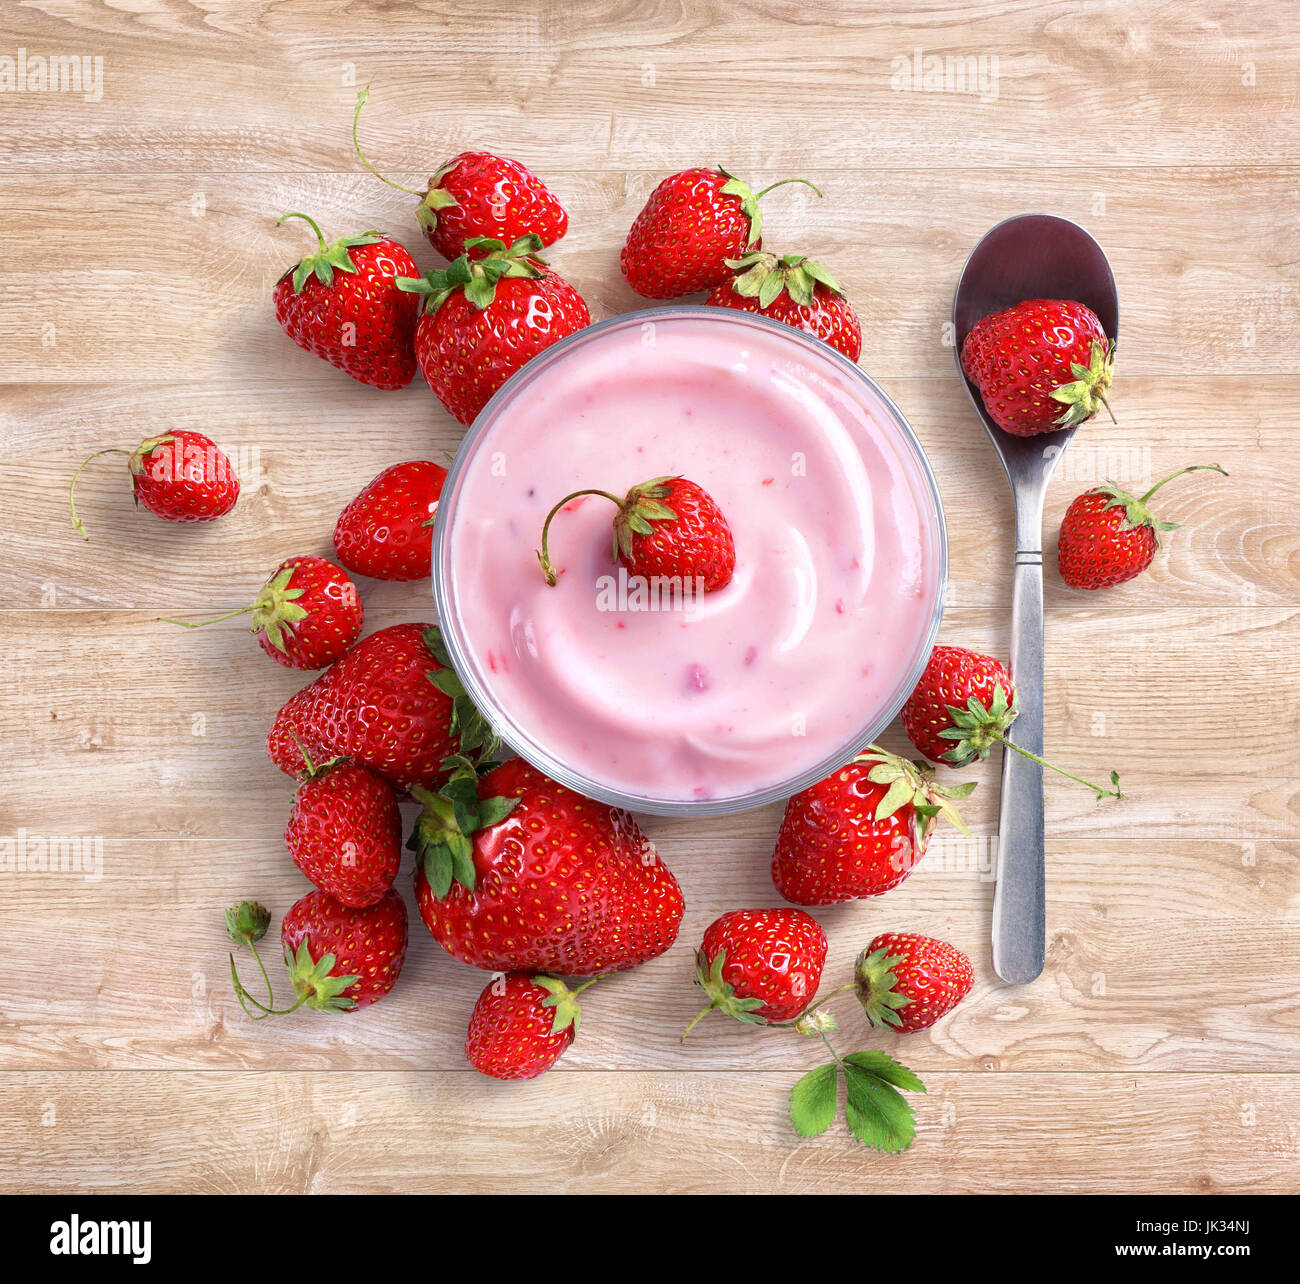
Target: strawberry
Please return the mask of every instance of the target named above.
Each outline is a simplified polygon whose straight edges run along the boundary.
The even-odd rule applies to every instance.
[[[1077,426],[1093,416],[1103,406],[1111,413],[1107,397],[1112,381],[1114,348],[1094,311],[1074,301],[1034,299],[982,318],[969,332],[961,348],[961,366],[966,375],[979,390],[989,417],[1002,429],[1020,437]]]
[[[545,522],[537,556],[548,584],[554,587],[558,576],[548,556],[549,527],[556,514],[580,496],[596,495],[612,501],[619,509],[613,520],[612,557],[632,574],[647,579],[661,577],[700,580],[705,593],[724,587],[732,579],[735,563],[734,541],[728,523],[715,501],[696,483],[679,476],[657,478],[632,488],[623,499],[603,490],[580,490],[565,497],[550,510]]]
[[[319,669],[336,661],[356,640],[362,631],[364,612],[354,584],[343,570],[323,558],[303,555],[280,563],[251,605],[204,621],[163,620],[188,628],[201,627],[251,612],[251,625],[263,650],[280,664],[294,669]]]
[[[314,353],[361,383],[384,390],[404,389],[411,381],[416,369],[413,345],[418,305],[395,285],[396,278],[416,275],[419,269],[403,245],[372,230],[327,244],[318,225],[307,215],[292,211],[280,219],[298,218],[307,221],[318,238],[318,249],[283,274],[272,291],[277,321],[297,346]]]
[[[312,683],[291,697],[278,711],[267,740],[268,756],[284,771],[295,776],[301,767],[303,748],[316,760],[345,756],[402,790],[417,785],[434,787],[446,777],[443,760],[456,753],[478,750],[490,753],[495,740],[470,704],[448,662],[437,627],[419,624],[400,624],[377,631],[354,647]]]
[[[945,789],[934,785],[930,768],[901,759],[874,745],[826,779],[798,793],[788,801],[776,843],[771,870],[776,889],[788,900],[800,905],[829,905],[884,893],[903,881],[923,854],[936,818],[940,815],[968,833],[953,804],[973,791],[973,783]]]
[[[458,960],[485,969],[542,972],[559,976],[588,976],[635,967],[666,951],[677,935],[684,903],[676,880],[628,813],[594,802],[554,782],[519,758],[493,768],[479,780],[468,762],[458,763],[442,793],[412,790],[425,806],[408,844],[417,854],[416,893],[421,915],[437,941]]]
[[[1219,465],[1201,465],[1185,467],[1163,478],[1138,499],[1109,483],[1086,492],[1072,501],[1061,524],[1058,545],[1058,566],[1063,581],[1072,588],[1091,590],[1117,585],[1135,578],[1150,565],[1160,544],[1159,533],[1176,529],[1179,524],[1155,519],[1147,506],[1152,496],[1169,481],[1190,471],[1211,470],[1227,475]]]
[[[996,658],[959,647],[935,646],[923,674],[902,709],[903,725],[914,746],[928,758],[959,768],[977,759],[985,759],[996,742],[1059,774],[1093,789],[1099,804],[1105,797],[1122,798],[1117,772],[1110,772],[1111,790],[1101,787],[1063,770],[1006,738],[1005,733],[1019,714],[1017,691],[1005,668]]]
[[[353,126],[354,151],[366,169],[391,187],[423,197],[416,216],[431,246],[450,261],[460,257],[474,238],[496,238],[508,244],[529,233],[538,237],[541,247],[563,238],[568,226],[568,213],[542,181],[520,163],[485,152],[462,152],[441,166],[430,180],[425,193],[396,183],[376,171],[361,152],[357,139],[357,125],[361,109],[369,98],[366,89],[358,93]],[[482,252],[471,250],[471,258]]]
[[[283,838],[295,864],[313,884],[346,907],[361,908],[375,904],[391,888],[401,862],[402,826],[397,801],[389,785],[366,768],[339,758],[316,765],[304,750],[305,769]]]
[[[713,289],[729,277],[728,261],[761,249],[762,215],[758,204],[763,195],[786,182],[799,182],[818,190],[804,179],[783,179],[754,195],[749,186],[722,169],[692,168],[669,176],[655,188],[630,229],[620,257],[621,269],[631,288],[647,298],[669,299]]]
[[[318,889],[301,898],[283,918],[281,937],[298,1006],[327,1011],[346,1011],[364,1008],[384,997],[392,988],[400,973],[408,942],[407,910],[399,894],[391,888],[374,904],[365,908],[349,908]]]
[[[913,933],[886,933],[876,936],[857,958],[854,983],[857,996],[871,1024],[906,1033],[928,1028],[954,1008],[970,992],[974,973],[968,956],[946,942]]]
[[[798,255],[777,256],[764,252],[755,252],[738,259],[727,259],[727,266],[735,272],[709,295],[705,303],[761,314],[802,330],[820,339],[856,363],[860,356],[862,340],[859,318],[836,282],[821,265]]]
[[[415,355],[424,377],[443,405],[461,422],[468,425],[505,381],[539,352],[591,322],[587,305],[573,287],[536,257],[541,238],[529,234],[506,246],[502,241],[477,238],[467,243],[472,251],[482,250],[485,256],[473,261],[467,252],[444,270],[430,272],[424,278],[399,280],[401,289],[428,296],[415,332]]]
[[[559,979],[516,971],[493,978],[483,990],[471,1014],[465,1045],[466,1058],[479,1072],[500,1080],[533,1079],[551,1067],[575,1039],[582,1015],[576,997],[590,982],[571,990]]]
[[[827,950],[827,937],[817,921],[800,909],[737,910],[722,915],[707,928],[696,956],[696,981],[710,999],[709,1005],[692,1020],[682,1038],[710,1011],[717,1009],[743,1023],[758,1024],[791,1021],[802,1013],[816,994]]]
[[[89,537],[75,506],[75,484],[89,462],[109,453],[127,455],[135,502],[165,520],[182,523],[211,521],[231,511],[239,496],[239,484],[229,459],[206,435],[188,430],[177,430],[144,441],[133,451],[111,447],[92,454],[77,469],[68,492],[73,526],[85,539]]]
[[[427,578],[431,572],[431,528],[447,471],[435,462],[409,461],[386,468],[342,510],[334,529],[334,547],[341,562],[352,572],[383,580],[406,581]]]

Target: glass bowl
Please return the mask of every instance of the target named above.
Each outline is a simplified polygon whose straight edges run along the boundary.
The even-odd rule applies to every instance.
[[[823,342],[780,322],[730,308],[681,305],[646,309],[609,318],[569,336],[538,355],[507,381],[473,422],[451,464],[436,513],[432,543],[432,586],[437,615],[450,658],[471,698],[508,747],[556,781],[588,797],[637,812],[664,815],[726,815],[781,800],[827,776],[871,743],[896,716],[926,665],[942,617],[947,587],[947,538],[942,505],[932,471],[914,431],[889,397],[858,367]],[[458,583],[453,568],[458,512],[467,476],[481,458],[492,459],[491,435],[534,392],[538,379],[591,344],[621,330],[655,334],[683,319],[726,328],[717,333],[739,345],[761,333],[786,349],[792,362],[841,388],[848,388],[883,433],[897,437],[889,443],[911,472],[908,482],[919,515],[928,506],[925,535],[933,546],[920,552],[933,583],[932,601],[921,603],[920,617],[929,616],[889,693],[835,750],[814,763],[799,761],[786,777],[743,792],[702,797],[670,797],[632,791],[563,760],[549,743],[544,727],[522,725],[495,694],[492,674],[466,636],[460,595],[476,591],[474,583]],[[859,662],[846,655],[846,664]]]

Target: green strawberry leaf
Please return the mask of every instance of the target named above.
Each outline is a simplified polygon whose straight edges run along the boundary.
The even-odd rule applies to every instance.
[[[794,1086],[790,1095],[789,1114],[796,1132],[807,1139],[825,1133],[836,1117],[839,1078],[837,1066],[833,1062],[822,1065],[807,1073]]]
[[[908,1148],[915,1138],[914,1112],[890,1081],[846,1058],[844,1068],[847,1086],[846,1107],[846,1121],[853,1136],[861,1143],[884,1153],[897,1153]]]
[[[914,1092],[926,1092],[923,1082],[908,1068],[895,1060],[882,1051],[873,1049],[850,1054],[844,1057],[844,1061],[851,1064],[868,1073],[873,1074],[898,1088]]]

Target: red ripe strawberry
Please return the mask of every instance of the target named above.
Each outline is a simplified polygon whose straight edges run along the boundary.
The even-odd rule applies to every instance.
[[[684,903],[676,880],[628,813],[591,801],[550,780],[519,758],[494,768],[479,780],[467,762],[459,765],[440,794],[413,790],[426,806],[408,843],[417,853],[416,892],[421,915],[437,941],[459,961],[491,970],[520,970],[566,976],[588,976],[635,967],[666,951],[677,935]]]
[[[1007,739],[1005,733],[1019,715],[1018,694],[1005,668],[996,658],[958,647],[936,646],[923,673],[902,711],[903,726],[915,747],[927,757],[958,768],[987,757],[994,743],[1003,745],[1053,771],[1092,789],[1099,803],[1106,797],[1121,798],[1117,772],[1110,772],[1110,790],[1065,771]]]
[[[953,804],[973,791],[973,782],[947,789],[934,785],[931,770],[873,746],[824,780],[794,795],[788,802],[778,836],[771,869],[776,889],[788,900],[800,905],[829,905],[884,893],[904,881],[922,855],[936,819],[941,814],[964,832],[968,832]]]
[[[1169,481],[1190,471],[1211,470],[1227,475],[1218,465],[1188,466],[1164,478],[1137,499],[1110,483],[1086,492],[1071,503],[1061,524],[1058,545],[1058,566],[1062,578],[1069,587],[1092,590],[1127,582],[1142,573],[1151,563],[1160,544],[1159,533],[1176,529],[1179,524],[1155,519],[1147,506],[1152,496]]]
[[[623,499],[604,490],[582,490],[568,495],[552,508],[545,521],[537,557],[548,582],[553,587],[559,578],[548,553],[549,527],[556,514],[577,498],[594,494],[609,500],[619,508],[613,522],[612,557],[634,575],[646,578],[667,577],[702,581],[703,592],[718,590],[731,581],[735,564],[734,540],[727,521],[713,498],[697,484],[682,477],[660,477],[632,488]]]
[[[372,230],[327,244],[317,224],[305,214],[293,212],[279,219],[299,218],[307,221],[318,237],[319,247],[281,277],[272,291],[277,322],[297,345],[319,356],[361,383],[385,390],[405,388],[416,372],[413,344],[418,305],[395,285],[396,278],[416,275],[419,269],[403,245]]]
[[[709,1012],[717,1009],[739,1021],[752,1024],[790,1021],[799,1016],[816,995],[827,950],[827,937],[817,921],[800,909],[735,910],[719,917],[707,929],[696,955],[697,982],[711,1002],[690,1024],[682,1038]]]
[[[576,997],[586,985],[571,990],[558,979],[515,971],[493,978],[483,990],[472,1011],[465,1044],[465,1054],[470,1063],[483,1074],[502,1080],[533,1079],[551,1067],[574,1040],[580,1024],[581,1012]]]
[[[334,760],[317,765],[304,753],[306,770],[295,796],[292,811],[285,832],[285,843],[295,864],[313,884],[347,907],[361,908],[375,904],[391,888],[401,863],[402,827],[397,801],[390,787],[366,768],[343,760]]]
[[[1016,689],[1006,669],[997,658],[954,646],[935,646],[915,689],[904,704],[901,715],[904,728],[913,745],[928,759],[962,767],[977,757],[987,757],[994,733],[1004,732],[1018,713]],[[998,702],[1001,710],[996,719],[991,716],[983,725],[988,744],[965,744],[960,751],[952,732],[955,727],[953,709],[966,710],[973,698],[985,711]]]
[[[855,968],[855,990],[871,1024],[905,1033],[927,1028],[951,1011],[969,992],[974,978],[969,957],[946,942],[912,933],[887,933],[876,936],[859,956]]]
[[[79,466],[68,491],[73,525],[84,538],[89,538],[75,507],[75,484],[89,462],[109,453],[127,455],[135,502],[165,520],[184,523],[212,521],[232,510],[239,496],[239,484],[229,459],[206,435],[188,430],[176,430],[142,442],[134,451],[111,447],[94,453]]]
[[[416,358],[426,381],[442,403],[461,422],[468,425],[507,379],[542,350],[591,323],[587,305],[570,284],[534,256],[541,243],[537,236],[524,236],[509,246],[494,240],[470,241],[471,248],[485,250],[486,256],[473,262],[464,254],[445,270],[398,282],[403,289],[428,296],[415,335]]]
[[[401,971],[408,942],[407,910],[399,894],[390,888],[375,904],[361,909],[344,906],[323,891],[314,891],[298,900],[283,919],[281,937],[298,1006],[327,1011],[346,1011],[364,1008],[384,997],[392,988]]]
[[[431,528],[447,470],[434,462],[412,461],[393,465],[379,474],[340,514],[334,532],[334,546],[339,559],[350,571],[383,580],[406,581],[427,578],[431,572]]]
[[[278,711],[267,741],[269,757],[283,771],[296,776],[302,765],[303,748],[316,760],[346,756],[402,790],[417,785],[435,786],[446,777],[442,763],[448,756],[486,744],[487,730],[474,716],[446,659],[436,627],[411,623],[383,628],[360,642],[311,684],[291,697]]]
[[[474,238],[495,238],[509,244],[528,233],[537,236],[542,247],[563,238],[568,226],[568,213],[543,182],[521,163],[484,152],[462,152],[441,166],[431,179],[425,193],[394,182],[375,170],[358,147],[357,128],[360,112],[369,97],[364,89],[358,95],[353,124],[354,150],[367,170],[389,186],[423,198],[416,217],[431,246],[450,261],[460,257]],[[483,252],[471,249],[471,259]]]
[[[784,179],[754,194],[747,184],[721,169],[692,168],[667,177],[654,190],[631,227],[620,257],[622,271],[632,289],[645,297],[667,299],[713,289],[729,277],[728,261],[761,248],[762,217],[759,205],[760,198],[782,183],[797,182],[813,187],[803,179]]]
[[[318,669],[334,662],[354,643],[362,631],[364,612],[354,584],[344,571],[327,560],[312,556],[302,556],[281,562],[251,605],[204,621],[163,620],[188,628],[201,627],[251,612],[252,629],[264,651],[283,666],[298,669]]]
[[[1085,305],[1072,301],[1034,299],[982,318],[969,332],[962,346],[961,362],[964,373],[979,390],[989,416],[1002,430],[1023,437],[1077,425],[1092,417],[1103,406],[1110,410],[1107,396],[1112,382],[1114,346],[1107,338],[1097,315]]]
[[[787,255],[779,259],[771,253],[759,252],[726,261],[736,274],[718,286],[705,303],[761,314],[812,334],[856,363],[861,354],[862,338],[859,318],[830,274],[818,264],[801,256]]]

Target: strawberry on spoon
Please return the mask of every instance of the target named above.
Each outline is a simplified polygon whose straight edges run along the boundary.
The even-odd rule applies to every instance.
[[[1108,399],[1113,373],[1114,343],[1108,338],[1097,314],[1083,303],[1059,299],[1031,299],[982,318],[970,330],[961,348],[961,368],[979,391],[989,417],[1003,430],[1016,436],[1030,436],[1080,425],[1104,407],[1114,420]]]
[[[624,498],[600,489],[581,490],[567,495],[551,509],[545,521],[537,557],[548,584],[554,587],[558,577],[548,551],[549,526],[557,513],[579,497],[594,495],[610,500],[618,509],[613,521],[613,558],[631,574],[649,579],[659,577],[701,580],[704,592],[719,590],[731,581],[735,565],[734,540],[724,515],[712,497],[698,484],[679,476],[657,478],[632,488]]]

